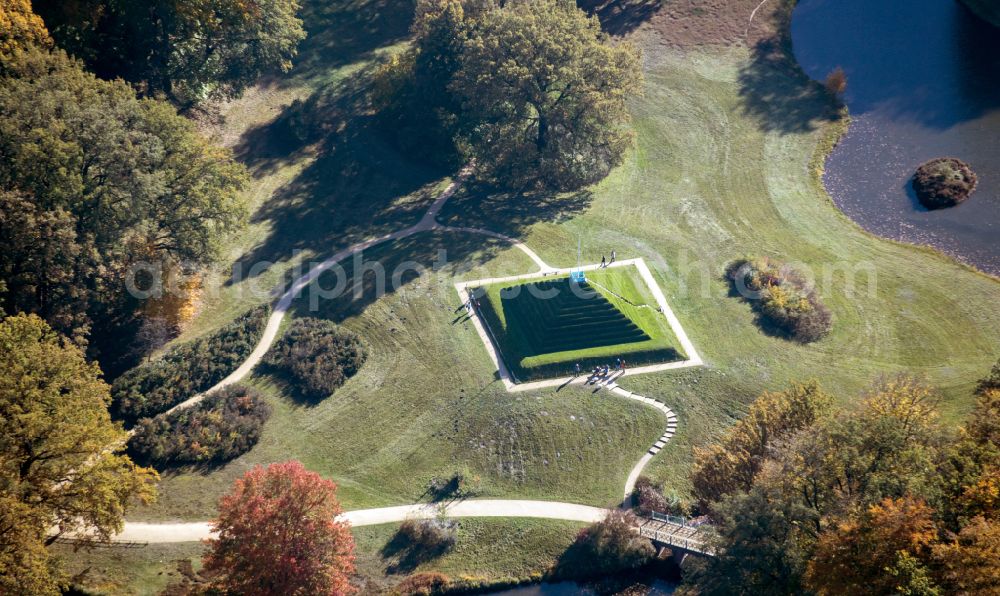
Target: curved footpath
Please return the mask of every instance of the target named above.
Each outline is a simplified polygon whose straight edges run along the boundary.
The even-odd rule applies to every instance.
[[[436,219],[441,209],[471,173],[471,166],[466,166],[433,203],[418,223],[402,230],[361,242],[338,252],[295,280],[275,305],[260,340],[246,360],[232,373],[210,389],[171,408],[170,412],[189,407],[201,401],[207,394],[242,380],[261,360],[277,337],[280,326],[295,298],[324,272],[355,253],[388,241],[404,238],[421,232],[439,230],[485,235],[502,240],[521,250],[539,266],[539,272],[531,275],[557,273],[562,270],[549,266],[533,251],[520,241],[496,232],[480,228],[441,226]],[[431,518],[442,514],[449,517],[521,517],[563,520],[592,523],[603,518],[608,510],[597,507],[554,501],[474,499],[438,504],[416,504],[345,512],[340,518],[356,526],[363,526],[397,522],[413,518]],[[115,541],[158,543],[189,542],[203,540],[211,536],[210,522],[152,523],[126,522],[123,531],[115,537]],[[632,469],[627,479],[623,496],[627,500],[642,470],[673,436],[677,427],[677,416],[662,402],[630,392],[617,385],[617,376],[598,384],[618,396],[641,402],[662,412],[667,419],[666,431]],[[657,365],[656,371],[703,364],[690,341],[681,329],[677,336],[690,357],[686,362]],[[521,391],[556,385],[583,384],[586,380],[579,377],[545,382],[536,387],[534,383],[507,386],[508,391]],[[642,276],[652,279],[648,269],[641,260],[637,260]],[[664,314],[675,324],[676,318],[668,307]],[[654,282],[651,286],[657,294],[659,289]],[[502,366],[495,353],[490,355]]]

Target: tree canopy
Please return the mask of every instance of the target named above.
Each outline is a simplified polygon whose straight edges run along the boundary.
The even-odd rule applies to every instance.
[[[571,0],[513,0],[480,15],[464,41],[457,70],[449,87],[460,99],[466,124],[462,147],[484,172],[509,185],[532,181],[553,189],[571,190],[600,180],[621,161],[632,140],[625,100],[640,89],[639,53],[629,44],[610,45],[596,17],[589,17]]]
[[[121,311],[128,268],[138,261],[206,263],[214,258],[221,234],[242,224],[246,210],[239,193],[248,180],[244,167],[233,161],[229,151],[214,145],[198,133],[191,122],[177,115],[171,106],[155,100],[138,100],[127,83],[100,81],[63,53],[35,49],[20,53],[0,80],[0,196],[5,224],[0,235],[0,276],[8,286],[0,298],[6,311],[38,312],[59,330],[70,333],[84,329],[100,307]]]
[[[445,153],[459,155],[463,161],[475,160],[480,178],[511,188],[573,190],[599,180],[621,162],[632,141],[626,99],[640,90],[641,76],[638,51],[628,42],[611,43],[596,17],[589,17],[571,0],[420,0],[417,4],[413,47],[409,54],[394,57],[382,70],[377,93],[389,107],[391,125],[409,147],[427,143]]]
[[[32,47],[47,47],[51,45],[52,41],[43,21],[32,10],[30,0],[0,0],[0,72],[3,63],[17,52],[26,50]]]
[[[127,434],[119,424],[112,423],[108,414],[109,388],[100,378],[98,367],[86,361],[80,348],[52,331],[44,321],[33,315],[19,315],[0,320],[0,593],[58,594],[61,578],[58,568],[45,549],[57,536],[73,532],[105,541],[122,527],[125,510],[134,499],[147,500],[154,495],[152,484],[157,475],[151,469],[137,468],[129,458],[118,453],[124,446]]]
[[[147,96],[162,96],[178,104],[187,105],[207,97],[234,97],[271,69],[287,71],[305,33],[298,15],[299,2],[294,0],[158,0],[147,2],[124,0],[46,0],[36,4],[59,45],[86,61],[91,68],[104,78],[121,77],[137,86]]]
[[[697,563],[688,578],[697,593],[843,594],[850,593],[933,595],[948,593],[991,594],[1000,589],[1000,524],[1000,472],[996,463],[1000,460],[1000,393],[995,388],[996,370],[979,384],[977,405],[957,440],[949,441],[937,423],[937,393],[925,384],[908,376],[883,378],[854,406],[842,412],[820,411],[811,422],[803,417],[793,433],[753,433],[751,429],[782,426],[758,424],[757,419],[782,418],[784,407],[767,394],[720,444],[700,453],[694,477],[704,484],[720,475],[712,470],[754,470],[739,482],[700,492],[715,522],[718,557]],[[721,456],[725,447],[735,447],[733,460]],[[744,438],[769,435],[765,442]],[[747,453],[759,454],[757,460],[748,459]]]
[[[336,485],[307,470],[297,461],[254,467],[234,484],[232,491],[220,500],[218,518],[212,525],[219,536],[209,542],[209,550],[205,557],[205,568],[220,573],[219,586],[228,592],[261,596],[332,594],[337,596],[354,591],[347,580],[354,569],[353,540],[348,523],[334,519],[343,512],[336,498]]]

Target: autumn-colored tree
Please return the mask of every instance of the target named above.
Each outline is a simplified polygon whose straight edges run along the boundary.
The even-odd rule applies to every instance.
[[[748,491],[734,490],[710,507],[719,537],[716,547],[718,556],[700,566],[704,569],[690,576],[702,594],[728,594],[740,587],[739,593],[802,594],[806,566],[818,541],[838,523],[887,499],[898,499],[910,495],[936,497],[937,489],[933,466],[939,458],[935,391],[914,378],[902,376],[881,379],[857,406],[839,414],[820,416],[777,442],[744,439],[747,452],[769,445],[760,457]],[[899,584],[906,583],[915,591],[934,588],[923,559],[911,560],[890,549],[883,557]],[[756,436],[748,427],[740,430],[748,437]]]
[[[608,512],[605,518],[582,530],[570,550],[561,562],[557,573],[568,573],[590,575],[605,575],[639,567],[650,560],[655,553],[649,541],[640,537],[634,530],[635,526],[634,515],[630,512],[615,509]]]
[[[336,484],[306,470],[297,460],[252,469],[236,482],[231,492],[220,499],[218,518],[212,524],[217,537],[208,541],[209,550],[204,559],[205,568],[220,573],[219,585],[223,590],[248,596],[310,595],[321,594],[341,595],[353,592],[348,580],[354,569],[353,540],[348,522],[336,520],[342,511],[336,497]]]
[[[777,393],[765,392],[750,407],[748,414],[729,430],[721,441],[706,448],[695,448],[696,459],[692,475],[693,493],[703,507],[732,492],[749,490],[762,463],[769,454],[769,447],[775,442],[813,424],[830,403],[830,397],[824,393],[815,381],[792,387],[786,391]]]
[[[975,596],[986,596],[1000,593],[1000,523],[988,521],[982,518],[976,518],[966,525],[954,539],[935,547],[934,553],[939,567],[940,582],[948,593]]]
[[[988,385],[989,377],[982,382],[975,407],[961,431],[958,440],[951,448],[946,461],[941,469],[941,483],[944,493],[942,513],[950,530],[957,532],[968,521],[979,516],[1000,521],[1000,390]]]
[[[780,482],[774,477],[778,469],[770,462],[766,462],[759,474],[758,479],[748,492],[734,492],[713,505],[713,520],[715,556],[694,561],[686,572],[686,581],[696,585],[695,593],[701,596],[727,596],[735,594],[797,595],[803,593],[802,579],[811,543],[808,529],[812,522],[810,513],[784,492]]]
[[[481,175],[515,189],[534,184],[557,190],[573,190],[601,179],[622,160],[632,141],[626,99],[641,89],[640,53],[628,42],[611,45],[596,17],[589,17],[571,0],[511,0],[479,3],[487,5],[467,30],[450,88],[461,102],[462,149],[468,159],[475,159]]]
[[[124,447],[127,433],[110,419],[107,408],[110,401],[109,388],[101,379],[97,366],[86,361],[80,348],[56,334],[36,315],[19,315],[0,320],[0,594],[58,594],[61,578],[45,547],[62,535],[71,533],[105,541],[122,528],[124,513],[133,499],[148,501],[154,494],[155,471],[136,467],[129,458],[117,452]]]
[[[33,12],[30,0],[0,0],[0,73],[3,69],[2,64],[15,52],[25,50],[33,46],[48,47],[53,43],[42,19]]]
[[[779,454],[784,470],[782,477],[790,494],[796,494],[802,505],[815,512],[817,534],[822,528],[821,518],[838,519],[859,508],[866,508],[888,497],[899,498],[911,493],[932,499],[936,491],[936,479],[929,474],[938,458],[939,429],[936,424],[937,395],[933,389],[913,377],[899,376],[880,380],[857,407],[840,415],[824,419],[807,432],[801,434]]]
[[[858,593],[881,594],[894,594],[901,583],[919,581],[923,583],[928,574],[926,567],[908,565],[909,561],[927,562],[938,533],[932,518],[933,511],[920,499],[907,497],[899,499],[888,498],[862,512],[837,523],[821,534],[809,564],[805,578],[808,588],[821,596]],[[901,553],[905,553],[904,564],[897,568]]]

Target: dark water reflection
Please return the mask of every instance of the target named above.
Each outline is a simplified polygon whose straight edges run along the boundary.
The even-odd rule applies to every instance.
[[[1000,275],[1000,30],[980,21],[954,0],[800,0],[791,24],[795,56],[810,77],[821,80],[838,65],[847,72],[848,89],[845,97],[853,119],[851,129],[827,161],[824,183],[838,207],[872,233],[905,241],[929,244],[989,272]],[[933,212],[923,209],[913,195],[908,182],[918,164],[938,156],[954,156],[969,162],[979,177],[979,187],[967,202],[956,208]]]
[[[545,583],[529,585],[502,591],[488,593],[494,596],[575,596],[579,595],[592,596],[598,593],[583,584],[572,582],[559,582],[557,583]],[[676,587],[668,582],[658,581],[651,586],[648,596],[668,596],[674,593]]]

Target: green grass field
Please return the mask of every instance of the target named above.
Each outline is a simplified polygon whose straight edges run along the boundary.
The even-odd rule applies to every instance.
[[[519,381],[573,373],[576,363],[585,370],[623,358],[630,364],[676,361],[682,358],[676,339],[634,266],[587,272],[587,280],[581,284],[570,281],[569,276],[551,277],[536,281],[491,284],[474,290],[481,295],[482,314],[500,345],[505,361]]]
[[[444,555],[427,560],[413,556],[409,550],[396,548],[392,540],[400,525],[392,524],[354,528],[356,567],[364,579],[361,593],[383,593],[410,574],[432,571],[441,572],[452,578],[485,583],[516,582],[539,578],[552,568],[573,541],[582,526],[575,522],[529,519],[462,519],[459,525],[455,547]],[[55,553],[67,562],[66,572],[77,578],[76,585],[95,595],[153,595],[184,582],[186,570],[199,572],[204,545],[197,543],[179,543],[126,549],[108,548],[74,552],[70,545],[55,545]]]
[[[644,50],[645,90],[631,102],[637,144],[624,163],[595,188],[569,197],[515,197],[468,185],[448,203],[439,218],[448,224],[485,227],[520,238],[554,266],[572,266],[580,239],[589,262],[615,249],[620,258],[643,257],[707,366],[632,377],[622,383],[627,389],[662,400],[679,415],[679,431],[647,468],[647,473],[684,493],[693,449],[718,437],[760,392],[815,377],[843,403],[853,402],[878,374],[908,372],[922,375],[942,390],[943,426],[955,426],[972,405],[972,388],[1000,354],[1000,283],[934,252],[871,237],[834,207],[815,176],[817,148],[827,149],[839,124],[831,121],[829,100],[796,69],[744,47],[670,48],[646,30],[635,38]],[[362,297],[298,302],[295,315],[325,316],[361,334],[372,352],[364,368],[332,397],[314,406],[296,402],[274,377],[251,377],[275,409],[255,449],[217,470],[173,472],[162,479],[158,504],[129,513],[130,520],[206,520],[234,479],[253,465],[293,459],[337,482],[347,509],[407,503],[420,499],[431,478],[463,471],[483,496],[537,498],[606,505],[618,497],[628,471],[662,431],[663,419],[641,404],[573,387],[512,394],[505,392],[473,327],[459,317],[454,282],[533,271],[533,263],[520,251],[482,237],[435,231],[365,251],[390,272],[410,259],[429,267],[443,248],[449,264],[421,277],[404,272],[396,289],[377,296],[369,277],[353,280]],[[216,133],[238,147],[255,174],[250,200],[259,207],[250,228],[233,239],[230,262],[206,280],[205,305],[184,339],[207,333],[270,297],[267,290],[286,284],[296,265],[332,254],[346,245],[414,223],[448,178],[397,153],[367,124],[366,115],[330,109],[328,129],[341,131],[315,143],[283,145],[276,140],[286,105],[293,99],[335,95],[376,56],[398,49],[410,2],[361,1],[309,3],[310,27],[322,35],[302,49],[302,68],[224,107]],[[765,335],[756,328],[749,304],[730,296],[722,275],[726,262],[749,255],[770,255],[816,273],[818,290],[834,314],[833,332],[818,343],[802,345]],[[228,276],[233,262],[249,267],[262,259],[273,265],[233,283]],[[357,35],[337,36],[345,26],[384,33],[361,46]],[[516,560],[496,559],[496,573],[521,568]],[[523,544],[547,542],[528,532]],[[121,551],[139,566],[144,555]],[[450,572],[457,573],[467,562],[457,558]]]

